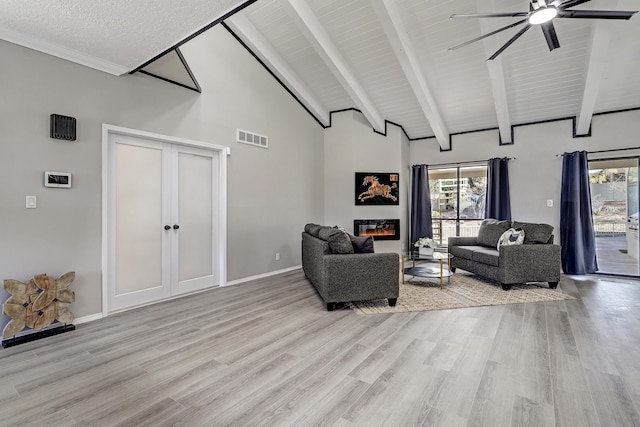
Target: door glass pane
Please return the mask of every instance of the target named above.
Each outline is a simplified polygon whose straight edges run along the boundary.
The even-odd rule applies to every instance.
[[[638,275],[638,162],[637,158],[628,158],[594,161],[589,161],[590,186],[594,229],[596,240],[596,250],[599,272],[606,273],[629,275]]]
[[[179,157],[179,217],[180,221],[179,238],[179,281],[213,275],[213,229],[212,225],[213,217],[213,191],[212,184],[213,162],[212,157],[180,152]]]
[[[428,170],[430,191],[432,210],[432,219],[455,219],[457,215],[457,168],[449,169]]]
[[[486,166],[476,166],[474,167],[468,167],[460,168],[460,179],[459,183],[460,189],[460,219],[483,219],[485,211],[486,179],[487,170]]]
[[[456,220],[443,220],[439,222],[442,224],[442,241],[438,243],[445,245],[448,243],[448,238],[457,236]]]
[[[115,282],[116,296],[162,286],[162,237],[163,233],[162,214],[162,150],[122,144],[115,144],[116,178],[116,245],[115,252],[116,278]]]
[[[459,236],[468,237],[473,237],[477,236],[482,221],[478,221],[462,220],[461,219],[460,224]]]

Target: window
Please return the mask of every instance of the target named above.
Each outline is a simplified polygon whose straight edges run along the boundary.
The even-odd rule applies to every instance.
[[[480,225],[485,213],[485,202],[487,174],[487,169],[486,165],[471,166],[436,169],[429,169],[429,183],[431,198],[434,238],[441,244],[446,244],[449,236],[476,236]]]

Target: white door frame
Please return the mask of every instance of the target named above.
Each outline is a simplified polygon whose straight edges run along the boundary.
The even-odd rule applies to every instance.
[[[219,228],[216,234],[218,238],[217,245],[220,249],[217,254],[218,286],[222,287],[226,284],[227,212],[227,157],[230,153],[229,147],[198,141],[164,135],[133,129],[106,124],[102,124],[102,272],[102,313],[103,317],[109,316],[108,303],[108,287],[110,271],[108,250],[113,236],[108,235],[109,216],[108,195],[110,190],[109,180],[108,144],[110,135],[124,135],[157,141],[205,149],[219,152],[219,178],[218,207]]]

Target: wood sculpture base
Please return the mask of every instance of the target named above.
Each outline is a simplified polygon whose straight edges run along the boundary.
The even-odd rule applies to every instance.
[[[6,339],[2,341],[2,347],[6,348],[25,343],[44,338],[75,330],[76,329],[75,325],[71,324],[63,324],[56,327],[43,330],[17,337]]]

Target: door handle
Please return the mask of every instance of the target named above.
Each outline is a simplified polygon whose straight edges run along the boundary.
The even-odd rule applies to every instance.
[[[165,225],[164,228],[166,230],[170,230],[171,228],[171,226],[169,225]]]
[[[173,224],[173,229],[176,230],[178,230],[180,226],[176,224],[174,226]]]

